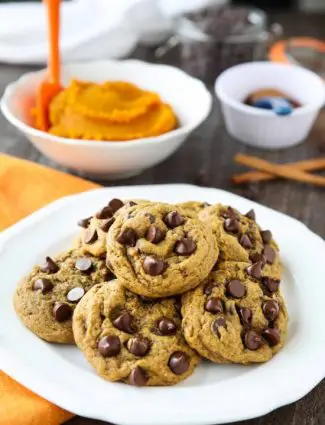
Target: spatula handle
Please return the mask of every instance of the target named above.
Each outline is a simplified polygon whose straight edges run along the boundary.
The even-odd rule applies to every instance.
[[[48,20],[49,42],[49,56],[48,60],[49,78],[51,83],[55,83],[59,84],[60,80],[60,56],[59,45],[60,23],[60,4],[61,0],[44,0],[47,7]]]

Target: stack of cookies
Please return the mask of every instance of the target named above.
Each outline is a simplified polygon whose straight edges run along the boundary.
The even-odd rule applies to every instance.
[[[38,336],[49,342],[76,343],[89,362],[100,376],[111,381],[121,381],[135,386],[154,385],[173,385],[190,376],[202,357],[218,364],[231,363],[249,364],[267,362],[285,343],[288,317],[284,301],[279,290],[281,269],[278,247],[269,230],[262,230],[256,222],[253,210],[244,215],[229,206],[207,204],[195,201],[176,205],[146,201],[113,199],[93,216],[79,221],[82,230],[73,248],[52,258],[46,257],[44,264],[34,267],[30,274],[19,284],[15,294],[14,303],[17,313],[25,325]]]

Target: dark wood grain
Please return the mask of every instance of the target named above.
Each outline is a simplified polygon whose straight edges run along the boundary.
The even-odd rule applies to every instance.
[[[323,189],[293,182],[279,180],[240,187],[232,185],[230,177],[244,169],[232,161],[237,151],[259,156],[273,162],[290,162],[325,155],[325,111],[321,114],[308,140],[299,146],[282,151],[264,151],[246,147],[233,139],[226,133],[218,105],[216,104],[209,118],[175,154],[163,163],[134,178],[116,183],[122,185],[183,182],[221,188],[257,201],[263,204],[297,218],[318,234],[325,238],[325,222],[324,217],[325,193]],[[325,380],[300,401],[277,410],[261,418],[239,423],[242,425],[310,425],[325,424]],[[52,162],[45,158],[8,124],[3,117],[0,117],[0,151],[62,169]],[[286,35],[307,35],[325,39],[325,16],[311,16],[278,14],[272,17],[284,25]],[[8,83],[33,67],[0,65],[0,95]],[[68,422],[69,425],[100,425],[102,422],[77,417]],[[149,60],[154,60],[153,51],[139,48],[133,56]]]

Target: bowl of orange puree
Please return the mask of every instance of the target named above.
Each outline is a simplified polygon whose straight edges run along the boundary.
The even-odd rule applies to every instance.
[[[171,66],[151,64],[136,60],[115,61],[107,60],[89,63],[73,63],[62,66],[62,91],[49,103],[47,132],[37,128],[33,110],[38,86],[46,77],[46,70],[29,73],[7,87],[1,100],[1,108],[6,118],[31,141],[33,145],[47,157],[68,168],[98,179],[116,179],[129,177],[159,163],[175,152],[188,137],[208,116],[212,105],[212,97],[202,82]]]

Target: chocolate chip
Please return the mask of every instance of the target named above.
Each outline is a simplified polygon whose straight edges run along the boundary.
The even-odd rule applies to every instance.
[[[252,318],[252,312],[250,308],[244,307],[237,307],[238,314],[241,322],[244,326],[250,325]]]
[[[108,206],[112,209],[113,213],[114,213],[124,206],[124,203],[119,199],[115,199],[117,198],[113,199],[108,203]]]
[[[107,219],[112,217],[114,213],[111,207],[109,206],[105,206],[95,214],[95,217],[99,219]]]
[[[209,282],[205,285],[204,290],[204,294],[207,295],[211,295],[212,291],[215,286],[213,283],[214,282]]]
[[[98,344],[98,349],[100,353],[103,357],[112,357],[117,355],[120,353],[121,347],[120,339],[116,336],[112,335],[108,335],[101,338]]]
[[[196,243],[190,238],[184,238],[175,243],[174,251],[179,255],[187,256],[188,255],[192,254],[196,249]]]
[[[154,216],[150,213],[145,213],[145,215],[149,220],[151,224],[155,223],[155,219],[156,220]]]
[[[137,205],[137,203],[131,200],[132,201],[128,201],[126,204],[127,207],[131,207]]]
[[[137,236],[135,231],[133,229],[129,229],[127,228],[123,230],[122,230],[118,236],[117,239],[118,242],[124,245],[127,245],[133,247],[136,245]]]
[[[118,329],[124,332],[131,334],[135,332],[136,330],[135,326],[133,322],[133,318],[131,314],[130,313],[125,311],[126,312],[123,312],[113,320],[112,321],[113,325]]]
[[[51,274],[53,274],[59,271],[59,266],[48,256],[47,256],[44,263],[40,266],[40,268],[41,272]]]
[[[128,379],[128,383],[131,385],[138,386],[145,386],[148,380],[147,374],[146,373],[144,369],[138,366],[131,371],[131,372]]]
[[[271,278],[269,277],[263,277],[262,282],[265,286],[267,290],[271,293],[272,293],[276,292],[279,288],[280,282],[280,280]]]
[[[221,213],[221,216],[224,218],[231,218],[236,219],[238,218],[238,214],[237,213],[233,208],[229,206],[228,208]]]
[[[250,329],[245,332],[243,340],[244,342],[245,347],[250,350],[254,351],[260,348],[262,345],[263,344],[261,336],[256,332],[255,331]]]
[[[67,300],[72,303],[79,302],[82,297],[84,296],[85,292],[85,290],[81,287],[75,287],[68,292],[67,296]]]
[[[173,211],[169,213],[166,216],[164,221],[167,226],[172,229],[179,226],[184,223],[184,219],[177,211]]]
[[[254,221],[256,220],[256,215],[254,210],[252,209],[246,213],[245,216],[250,219]]]
[[[227,218],[224,223],[224,229],[228,232],[234,233],[238,233],[239,229],[239,221],[235,218]]]
[[[84,272],[89,272],[92,268],[93,265],[91,259],[86,257],[82,257],[84,258],[80,258],[75,262],[75,266],[79,271]]]
[[[252,242],[249,237],[248,235],[241,235],[239,239],[239,243],[246,249],[251,249],[253,246]]]
[[[67,304],[66,303],[56,302],[53,309],[53,314],[55,319],[59,322],[63,322],[70,319],[72,315],[72,311],[71,307]]]
[[[223,305],[221,300],[215,297],[210,297],[206,302],[204,306],[205,310],[213,314],[218,314],[223,313]]]
[[[112,217],[108,219],[103,221],[100,226],[100,228],[103,232],[107,233],[110,228],[114,222],[116,218]]]
[[[228,281],[227,287],[227,291],[228,295],[229,295],[236,298],[241,298],[245,296],[246,292],[246,288],[244,284],[239,280],[236,279],[229,282]]]
[[[163,260],[150,256],[146,256],[143,262],[143,266],[145,273],[152,276],[156,276],[162,274],[165,268],[165,264]]]
[[[159,332],[160,335],[165,336],[173,335],[175,334],[177,330],[177,326],[172,320],[165,317],[161,317],[157,322],[157,328]]]
[[[278,329],[274,328],[270,328],[268,329],[267,329],[262,332],[262,336],[271,347],[275,346],[276,345],[280,342],[280,334]]]
[[[246,270],[247,274],[254,278],[259,279],[261,276],[263,265],[264,264],[260,261],[258,262],[253,264],[246,268]]]
[[[263,250],[263,254],[266,259],[266,262],[269,264],[273,264],[275,260],[276,256],[276,251],[271,247],[267,245],[265,245]]]
[[[161,231],[158,227],[152,226],[150,226],[147,231],[146,235],[146,239],[151,242],[155,244],[161,242],[165,237],[165,232]]]
[[[96,229],[87,229],[84,236],[84,242],[87,244],[91,244],[97,241],[98,240],[98,236],[97,231]]]
[[[176,351],[170,356],[169,360],[168,365],[172,372],[177,375],[180,375],[186,372],[189,368],[189,362],[188,357],[184,352],[180,351]]]
[[[263,242],[266,244],[270,243],[272,240],[272,235],[271,231],[267,230],[260,232]]]
[[[77,224],[81,227],[87,229],[89,227],[90,221],[92,217],[90,215],[90,217],[83,219],[79,220]]]
[[[264,301],[262,308],[264,315],[268,320],[273,321],[278,317],[280,309],[279,306],[278,302],[277,302],[273,300],[269,300],[265,302]]]
[[[41,290],[42,294],[45,294],[51,291],[52,290],[54,285],[53,284],[50,280],[44,278],[42,279],[38,279],[34,282],[33,289],[36,290]]]
[[[264,255],[262,254],[256,253],[254,253],[250,255],[250,259],[253,263],[262,262],[263,266],[266,264],[266,259]]]
[[[224,317],[218,317],[213,321],[211,326],[212,332],[218,336],[220,339],[221,335],[220,332],[220,328],[225,328],[226,330],[226,323]]]
[[[139,337],[134,337],[136,338],[131,338],[127,343],[127,348],[129,352],[138,357],[142,357],[146,355],[148,352],[150,348],[150,342],[147,338]]]

